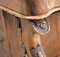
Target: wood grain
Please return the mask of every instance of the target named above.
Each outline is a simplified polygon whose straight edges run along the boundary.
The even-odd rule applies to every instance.
[[[0,11],[0,57],[11,57],[10,49],[7,39],[6,34],[4,21],[4,17],[1,9]]]
[[[48,57],[52,57],[59,56],[60,54],[60,12],[57,12],[53,14],[47,18],[47,19],[50,24],[50,32],[44,35],[41,35],[41,44],[42,44],[47,56]]]
[[[19,30],[19,33],[18,32],[18,27],[16,17],[14,17],[14,16],[9,14],[5,12],[3,12],[4,14],[4,19],[6,31],[7,40],[8,42],[11,54],[11,57],[22,57],[23,56],[22,53],[22,49],[20,41],[19,43],[20,40],[18,39],[22,36],[17,35],[20,34],[21,34]]]

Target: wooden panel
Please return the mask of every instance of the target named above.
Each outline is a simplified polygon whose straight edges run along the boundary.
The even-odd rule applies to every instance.
[[[6,34],[4,21],[4,17],[1,10],[0,11],[0,57],[11,57],[9,45],[7,39]]]
[[[20,35],[18,37],[18,28],[17,24],[16,17],[13,16],[5,12],[4,13],[4,18],[6,31],[6,35],[8,40],[8,43],[10,48],[11,56],[14,57],[22,57],[22,49],[20,41],[19,43],[20,39],[19,41]],[[20,31],[19,32],[20,34]]]
[[[0,6],[3,6],[10,9],[15,11],[26,15],[26,13],[27,15],[29,10],[26,0],[0,0]]]
[[[57,12],[53,14],[47,18],[47,19],[50,24],[50,32],[44,35],[41,35],[41,41],[47,56],[48,57],[52,57],[59,56],[60,54],[60,12]]]
[[[31,8],[34,15],[39,15],[42,14],[40,15],[45,14],[47,13],[53,9],[60,7],[60,0],[56,1],[58,0],[36,0],[38,1],[34,0],[28,0],[30,6],[30,10]]]
[[[32,57],[31,53],[30,52],[30,46],[28,46],[32,43],[29,43],[30,40],[28,39],[32,38],[31,35],[32,37],[32,32],[30,22],[27,20],[21,20],[22,28],[22,39],[27,51],[28,56],[31,57]],[[32,45],[33,45],[34,44],[32,44]]]
[[[1,5],[13,10],[18,12],[21,13],[26,14],[24,15],[29,15],[28,11],[29,13],[30,11],[30,10],[36,15],[44,14],[48,12],[53,9],[58,8],[60,7],[60,0],[56,1],[58,0],[36,0],[38,1],[34,0],[0,0],[0,7]],[[44,5],[43,6],[43,4],[44,4]]]

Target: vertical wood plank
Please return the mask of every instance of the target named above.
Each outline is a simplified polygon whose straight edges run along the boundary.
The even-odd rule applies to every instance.
[[[32,39],[32,32],[30,22],[27,20],[21,20],[22,28],[22,39],[27,51],[28,56],[31,57],[32,57],[31,53],[30,52],[30,46],[29,46],[31,43],[29,43],[31,37]],[[32,44],[32,45],[33,45],[34,44]]]
[[[7,39],[6,34],[4,21],[4,17],[1,9],[0,11],[0,57],[11,57],[10,50]]]
[[[18,32],[17,29],[18,31],[17,24],[16,17],[14,17],[14,16],[9,14],[5,12],[4,13],[4,18],[6,30],[6,34],[7,36],[10,49],[11,55],[13,57],[22,57],[21,52],[22,50],[20,48],[18,36]]]
[[[50,25],[50,30],[47,34],[43,35],[41,35],[41,41],[47,56],[48,57],[53,57],[57,56],[58,57],[59,54],[60,56],[60,12],[57,12],[53,14],[48,17],[47,19]]]

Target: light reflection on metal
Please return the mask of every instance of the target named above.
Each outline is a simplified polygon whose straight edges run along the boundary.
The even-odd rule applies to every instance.
[[[33,27],[36,32],[40,34],[44,34],[50,31],[50,25],[47,20],[48,19],[42,19],[38,20],[34,20],[33,22],[31,22]]]

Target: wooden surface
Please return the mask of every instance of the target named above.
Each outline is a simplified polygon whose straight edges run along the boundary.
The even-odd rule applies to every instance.
[[[17,18],[14,16],[5,12],[4,13],[3,15],[1,11],[0,12],[0,32],[1,30],[0,35],[0,57],[23,57],[24,55],[24,51],[22,51],[23,49],[21,45],[21,41],[19,40],[21,40],[21,36],[20,31],[21,33],[20,28],[18,31],[18,28],[16,20]],[[39,37],[41,42],[39,43],[42,45],[47,57],[56,57],[60,56],[60,12],[55,12],[55,13],[51,15],[48,17],[47,18],[48,21],[50,25],[50,32],[46,33],[48,34],[40,35]],[[27,20],[21,20],[22,28],[22,39],[27,51],[27,52],[30,57],[32,57],[29,50],[33,45],[32,46],[30,41],[33,37],[34,39],[33,35],[34,31],[33,33],[33,28],[31,26],[30,22]],[[56,6],[59,6],[60,4],[60,2],[59,2],[60,0],[59,0],[59,1],[55,0],[55,2],[52,0],[48,0],[50,1],[47,0],[46,1],[41,0],[41,3],[42,3],[41,7],[43,4],[44,3],[47,1],[49,1],[48,2],[51,7],[51,8],[47,8],[47,6],[45,10],[45,7],[42,11],[40,8],[38,12],[36,9],[36,12],[33,8],[34,11],[34,14],[41,14],[45,12],[47,10],[48,11],[50,9]],[[40,0],[38,1],[36,2],[39,2]],[[37,9],[39,8],[37,7],[36,7]],[[51,4],[52,1],[52,6]],[[35,4],[38,5],[40,4]],[[3,3],[3,0],[2,1]]]
[[[29,8],[33,10],[31,10],[33,14],[31,15],[42,15],[46,13],[55,8],[60,7],[60,0],[36,0],[38,1],[34,0],[28,0],[30,7]]]
[[[6,35],[5,27],[3,15],[1,9],[0,11],[0,57],[11,57],[10,52],[9,44],[8,43]]]
[[[41,19],[45,18],[49,16],[53,13],[57,11],[60,11],[60,0],[56,1],[58,0],[37,0],[39,1],[33,0],[12,0],[12,3],[11,0],[5,0],[7,1],[1,0],[0,1],[0,9],[1,9],[9,13],[22,19]],[[44,4],[44,5],[43,6],[43,4]],[[32,17],[32,15],[33,15],[33,16]]]
[[[21,46],[20,45],[19,39],[20,37],[18,37],[18,26],[17,26],[17,21],[16,21],[16,18],[13,16],[7,13],[4,13],[5,27],[6,28],[6,36],[7,36],[8,43],[10,48],[11,55],[12,57],[20,57],[21,56],[22,57],[22,54],[20,53],[23,52],[21,51]],[[21,52],[20,52],[21,51]]]
[[[58,0],[36,0],[38,1],[34,0],[7,0],[3,1],[5,0],[0,0],[0,6],[4,6],[10,9],[18,12],[23,14],[28,15],[31,13],[35,14],[36,15],[44,14],[57,7],[60,7],[60,0],[56,1]],[[43,6],[43,4],[44,4],[44,5]],[[29,14],[29,12],[30,12],[30,13]]]
[[[3,6],[10,9],[23,14],[28,15],[29,10],[26,0],[0,0],[0,6]]]
[[[53,14],[47,18],[48,21],[50,25],[50,32],[44,35],[41,35],[41,44],[42,44],[47,56],[48,57],[54,57],[58,56],[56,57],[60,56],[60,12],[57,12]]]
[[[1,10],[0,13],[0,57],[23,57],[24,55],[24,49],[21,44],[21,31],[22,30],[18,29],[18,24],[17,26],[18,22],[17,24],[17,18],[16,17],[9,14],[5,12],[3,13]]]
[[[43,35],[40,35],[39,39],[40,38],[41,45],[43,46],[44,51],[47,57],[57,57],[60,56],[60,12],[59,11],[54,13],[48,17],[47,17],[47,19],[50,25],[50,31],[47,33]],[[22,26],[23,25],[23,28],[22,29],[23,29],[23,36],[22,36],[24,40],[24,43],[25,43],[27,49],[29,54],[29,49],[28,48],[30,48],[33,47],[34,44],[33,45],[31,41],[33,41],[34,37],[33,36],[34,34],[33,30],[29,22],[29,21],[26,20],[23,20]],[[30,44],[28,45],[28,43]],[[32,34],[33,33],[33,35]],[[36,41],[38,41],[36,40]],[[25,28],[24,28],[25,27]],[[36,38],[37,38],[37,37]],[[30,46],[29,45],[30,45]]]

